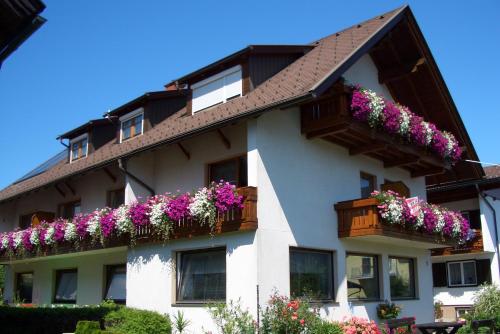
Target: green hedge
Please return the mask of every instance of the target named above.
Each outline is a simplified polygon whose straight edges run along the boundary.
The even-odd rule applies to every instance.
[[[111,331],[113,333],[139,334],[170,334],[172,331],[170,318],[155,312],[125,307],[121,307],[109,313],[105,317],[105,327],[107,331]]]
[[[83,320],[95,321],[102,322],[106,314],[115,309],[111,307],[100,307],[96,306],[88,307],[38,307],[28,308],[18,307],[0,306],[0,332],[3,334],[60,334],[64,332],[74,332],[78,321]]]

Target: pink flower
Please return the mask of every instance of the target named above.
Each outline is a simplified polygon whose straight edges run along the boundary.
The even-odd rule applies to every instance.
[[[189,206],[191,202],[190,196],[186,193],[178,196],[172,199],[167,203],[165,212],[170,219],[174,221],[180,220],[189,216]]]

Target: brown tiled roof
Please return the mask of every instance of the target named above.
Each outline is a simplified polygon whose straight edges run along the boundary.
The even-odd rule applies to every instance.
[[[409,8],[405,6],[323,38],[313,43],[315,47],[309,52],[244,96],[184,118],[185,110],[181,110],[142,135],[126,142],[117,144],[113,141],[106,144],[84,159],[70,163],[61,163],[41,174],[21,182],[9,186],[0,192],[0,202],[80,173],[109,164],[119,158],[128,156],[162,144],[170,143],[198,132],[204,131],[216,126],[221,126],[234,120],[313,96],[339,77],[355,60],[362,56],[363,49],[372,45],[389,29],[394,26]]]
[[[484,167],[485,175],[486,173],[486,178],[500,178],[500,166],[490,166],[488,167]]]

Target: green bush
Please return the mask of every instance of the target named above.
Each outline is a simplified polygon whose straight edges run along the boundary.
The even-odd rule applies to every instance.
[[[97,321],[86,321],[83,320],[78,322],[76,327],[75,334],[100,334],[101,332],[100,323]]]
[[[466,325],[459,330],[459,334],[472,333],[471,322],[473,320],[479,320],[492,319],[495,321],[497,330],[500,327],[500,290],[498,286],[494,285],[483,285],[480,290],[475,294],[474,298],[474,302],[472,312],[465,317],[467,321]]]
[[[241,308],[239,300],[238,302],[230,301],[228,304],[224,303],[220,303],[209,305],[209,312],[218,329],[221,334],[254,334],[255,332],[254,320],[248,311]]]
[[[113,307],[89,306],[91,307],[34,307],[30,308],[24,307],[20,307],[0,306],[0,321],[2,334],[59,334],[65,332],[74,332],[79,320],[97,321],[101,321],[107,313],[114,309]]]
[[[108,313],[105,317],[105,324],[106,330],[115,333],[138,334],[171,334],[171,322],[168,316],[165,316],[155,312],[124,307],[121,307]]]
[[[342,334],[344,333],[342,328],[339,323],[325,321],[320,319],[318,319],[311,327],[311,333],[316,334]]]

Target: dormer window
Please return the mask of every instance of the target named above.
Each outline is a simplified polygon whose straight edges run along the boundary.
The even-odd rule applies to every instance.
[[[242,95],[242,75],[241,66],[237,65],[197,83],[191,85],[192,93],[192,112],[195,113],[199,111],[218,104],[227,102],[229,100],[238,97]]]
[[[143,133],[144,119],[144,112],[142,108],[140,108],[130,113],[120,117],[121,126],[120,133],[120,142],[123,142],[127,140],[140,135]]]
[[[71,140],[70,141],[70,162],[86,157],[88,153],[88,134],[84,134]]]

